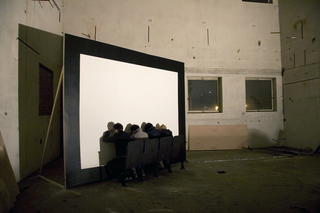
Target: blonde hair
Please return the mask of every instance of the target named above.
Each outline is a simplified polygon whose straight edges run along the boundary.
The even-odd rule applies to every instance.
[[[155,127],[156,129],[160,129],[160,124],[158,122]]]
[[[162,124],[160,127],[160,129],[167,129],[166,125]]]

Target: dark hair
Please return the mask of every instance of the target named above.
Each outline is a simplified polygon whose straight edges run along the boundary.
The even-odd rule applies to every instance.
[[[151,123],[147,123],[145,126],[145,132],[148,132],[151,127],[153,127],[153,126]]]
[[[115,130],[122,131],[123,131],[123,127],[122,124],[118,123],[117,123],[116,124],[115,123],[113,127]]]
[[[132,125],[130,129],[132,133],[133,132],[135,132],[138,128],[139,130],[139,126],[135,124],[133,125]]]

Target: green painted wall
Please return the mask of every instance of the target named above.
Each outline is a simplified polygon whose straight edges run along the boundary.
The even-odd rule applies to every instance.
[[[57,88],[62,67],[63,41],[63,37],[50,33],[23,25],[19,25],[19,87],[19,132],[20,174],[21,180],[38,169],[41,164],[42,156],[45,144],[47,131],[50,119],[50,115],[39,115],[39,62],[54,72],[54,96]],[[52,123],[49,134],[44,161],[44,164],[58,157],[61,153],[61,127],[60,123],[61,117],[61,113],[60,109],[61,103],[61,95],[59,94],[56,104],[57,108],[54,112]]]

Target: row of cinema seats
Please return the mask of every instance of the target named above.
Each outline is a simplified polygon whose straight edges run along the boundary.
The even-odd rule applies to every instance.
[[[183,135],[179,135],[172,137],[165,137],[152,139],[148,139],[145,141],[140,140],[136,141],[130,141],[127,146],[125,164],[123,168],[125,173],[127,169],[134,167],[139,167],[140,171],[137,171],[139,175],[139,180],[143,181],[141,173],[141,169],[146,165],[154,164],[154,175],[158,177],[157,170],[157,166],[159,161],[169,161],[168,169],[168,173],[172,173],[171,166],[172,162],[181,162],[181,169],[184,169],[184,165],[183,162],[185,158],[185,140]],[[125,180],[123,175],[122,181],[122,186],[126,186]]]
[[[130,141],[127,147],[125,159],[125,165],[123,165],[124,173],[126,169],[134,167],[138,167],[141,169],[147,165],[155,165],[154,170],[155,177],[157,174],[157,165],[159,161],[169,161],[168,172],[172,172],[171,168],[171,164],[174,163],[181,162],[181,169],[184,169],[184,165],[183,162],[186,158],[185,140],[183,135],[180,135],[172,137],[165,137],[158,139],[148,139],[144,141],[141,140],[137,141]],[[100,171],[100,177],[102,181],[102,167],[106,166],[109,161],[116,157],[115,154],[115,147],[114,143],[109,143],[103,142],[100,138],[100,149],[99,153]],[[137,171],[139,175],[139,180],[143,181],[141,173],[141,170]],[[123,186],[126,186],[124,179],[121,180]]]

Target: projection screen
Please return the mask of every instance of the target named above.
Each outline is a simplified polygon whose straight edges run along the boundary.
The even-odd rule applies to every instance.
[[[154,68],[101,58],[80,54],[80,100],[79,104],[80,110],[80,140],[81,162],[81,169],[91,168],[99,166],[98,152],[99,150],[99,140],[105,130],[106,131],[108,122],[121,123],[125,128],[127,124],[138,124],[139,126],[144,122],[149,122],[153,124],[165,124],[173,133],[173,135],[178,135],[178,73]]]
[[[154,56],[107,44],[66,34],[65,39],[65,66],[63,103],[64,117],[64,144],[65,166],[65,184],[67,188],[87,183],[105,180],[106,176],[99,166],[98,154],[99,148],[99,139],[107,128],[107,123],[111,121],[115,123],[120,122],[125,127],[128,123],[141,125],[142,122],[165,124],[176,135],[185,135],[185,120],[184,63]]]

